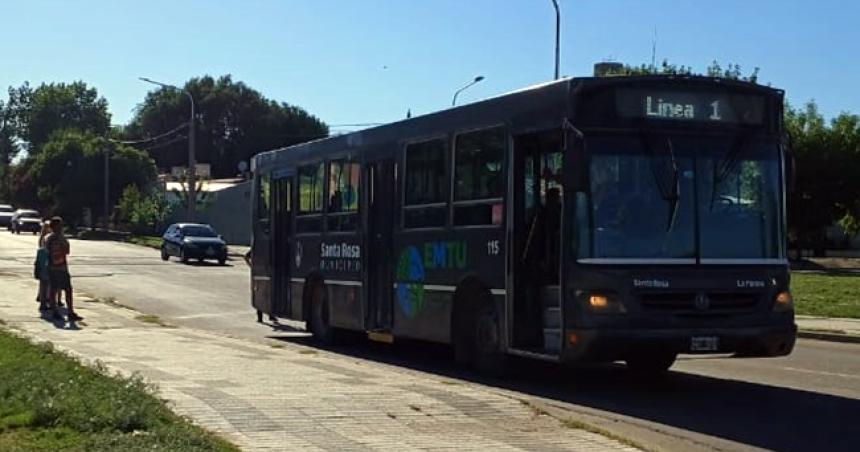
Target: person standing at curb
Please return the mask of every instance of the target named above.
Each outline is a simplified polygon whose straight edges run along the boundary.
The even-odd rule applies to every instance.
[[[245,262],[250,268],[252,265],[251,260],[252,256],[251,249],[249,249],[243,256]],[[257,322],[262,324],[263,320],[263,312],[259,310],[256,310],[257,316]],[[274,316],[269,313],[268,320],[272,322],[276,322],[279,320]]]
[[[42,227],[38,243],[38,248],[36,258],[34,265],[34,277],[39,280],[39,286],[37,298],[40,304],[39,311],[52,310],[54,320],[61,320],[62,318],[58,310],[58,305],[51,291],[49,271],[49,256],[46,247],[46,238],[50,233],[50,223],[47,219],[42,223]]]
[[[63,290],[66,294],[66,300],[68,307],[68,321],[72,322],[84,319],[74,312],[73,303],[72,289],[67,261],[67,257],[70,252],[70,246],[68,241],[63,234],[62,226],[62,219],[59,217],[52,217],[50,224],[52,232],[45,240],[45,244],[49,257],[49,277],[51,289],[51,296],[54,300]]]

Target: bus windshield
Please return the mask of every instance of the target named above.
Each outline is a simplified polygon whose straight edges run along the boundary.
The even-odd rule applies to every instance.
[[[693,263],[697,257],[704,263],[730,259],[776,259],[782,257],[780,169],[779,148],[775,142],[734,136],[695,138],[662,134],[650,134],[641,136],[597,137],[588,140],[590,190],[588,202],[576,207],[579,227],[578,258],[667,260],[671,262]]]

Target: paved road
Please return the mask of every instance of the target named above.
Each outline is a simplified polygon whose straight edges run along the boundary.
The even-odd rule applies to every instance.
[[[430,373],[468,380],[506,392],[541,400],[550,405],[609,420],[615,429],[639,434],[645,428],[685,438],[675,444],[722,449],[747,447],[781,450],[856,450],[860,441],[856,437],[856,422],[860,415],[860,345],[801,340],[790,357],[770,359],[682,358],[663,382],[639,382],[616,365],[568,370],[532,362],[518,368],[526,369],[501,382],[460,371],[450,363],[446,348],[425,344],[399,344],[393,347],[365,344],[331,349],[336,353],[382,365],[395,364],[389,371]],[[255,341],[273,338],[306,343],[306,336],[288,326],[277,327],[256,324],[248,300],[248,272],[241,260],[224,267],[212,265],[182,265],[173,260],[161,262],[156,251],[120,243],[73,241],[70,259],[75,288],[99,297],[111,297],[142,312],[156,314],[169,323],[223,333]],[[0,234],[0,273],[29,275],[35,237]]]

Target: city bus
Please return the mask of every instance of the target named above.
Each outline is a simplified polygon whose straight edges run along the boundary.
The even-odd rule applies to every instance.
[[[562,363],[623,361],[634,372],[666,371],[680,354],[730,354],[740,357],[783,356],[793,351],[796,330],[786,254],[786,180],[791,178],[792,161],[783,124],[783,91],[752,83],[697,76],[570,77],[466,105],[389,124],[262,153],[253,158],[252,306],[260,311],[305,322],[312,335],[326,344],[357,332],[382,343],[407,338],[453,345],[455,359],[484,370],[499,369],[512,354]]]

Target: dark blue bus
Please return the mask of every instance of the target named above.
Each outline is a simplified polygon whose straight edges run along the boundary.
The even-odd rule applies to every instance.
[[[486,100],[378,127],[258,154],[251,163],[254,176],[252,305],[265,313],[303,321],[316,338],[329,343],[345,330],[366,332],[370,339],[389,342],[401,337],[452,344],[458,359],[484,369],[499,368],[510,354],[554,361],[625,361],[632,370],[660,372],[669,368],[679,353],[731,353],[741,357],[789,355],[796,333],[786,254],[785,188],[791,160],[783,127],[783,91],[750,83],[694,76],[576,78],[559,80]]]

